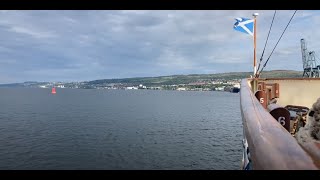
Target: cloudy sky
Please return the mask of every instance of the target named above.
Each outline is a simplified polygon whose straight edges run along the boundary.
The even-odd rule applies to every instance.
[[[233,30],[236,17],[243,17],[252,18],[252,13],[258,12],[257,35],[257,58],[260,58],[274,11],[220,11],[216,10],[208,11],[109,11],[69,11],[61,10],[59,11],[0,11],[0,83],[9,83],[29,81],[80,81],[111,78],[142,77],[183,74],[199,74],[244,71],[252,71],[253,51],[253,41],[252,36]],[[302,70],[302,64],[300,46],[300,38],[306,38],[308,45],[308,49],[320,54],[320,32],[318,28],[320,24],[320,11],[305,11],[299,10],[296,14],[265,69],[266,70],[279,69]],[[267,58],[294,11],[277,11],[277,13],[264,58]]]

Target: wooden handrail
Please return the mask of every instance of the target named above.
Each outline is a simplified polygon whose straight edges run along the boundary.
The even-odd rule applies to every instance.
[[[241,111],[243,122],[244,134],[248,142],[252,163],[253,169],[263,170],[274,169],[278,170],[303,169],[307,169],[314,170],[318,169],[311,158],[301,147],[298,143],[287,130],[283,128],[259,102],[251,90],[250,83],[250,79],[243,79],[241,82],[240,101]]]

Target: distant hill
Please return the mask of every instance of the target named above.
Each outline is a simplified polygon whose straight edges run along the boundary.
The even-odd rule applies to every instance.
[[[207,74],[201,74],[179,75],[164,76],[154,77],[137,77],[133,78],[111,79],[105,79],[97,80],[82,82],[82,88],[88,88],[96,86],[102,86],[107,84],[118,83],[137,85],[142,84],[146,86],[155,86],[181,84],[186,84],[194,82],[202,82],[216,80],[220,79],[221,80],[226,80],[241,79],[249,77],[252,75],[252,72],[228,72],[230,73]],[[274,70],[272,71],[264,71],[261,75],[262,78],[275,78],[288,77],[292,78],[297,77],[302,77],[303,71],[283,70]],[[43,82],[35,82],[31,81],[30,82],[7,84],[0,84],[0,87],[34,87],[38,85],[45,84],[47,83]]]
[[[205,81],[221,79],[226,80],[237,79],[241,79],[249,77],[252,75],[252,72],[228,72],[230,73],[207,74],[201,74],[179,75],[166,76],[152,77],[138,77],[134,78],[114,79],[108,79],[96,80],[87,82],[88,84],[93,85],[104,84],[117,83],[138,84],[142,84],[148,86],[165,85],[180,84],[184,84],[201,81]],[[292,77],[290,78],[298,77],[302,77],[303,72],[299,71],[287,70],[274,70],[272,71],[265,71],[261,74],[261,78]]]
[[[14,87],[16,88],[17,87],[24,87],[23,83],[14,83],[10,84],[0,84],[0,87],[12,87],[10,88]]]
[[[14,88],[18,87],[22,88],[20,87],[37,87],[38,85],[42,85],[50,83],[48,82],[42,82],[30,81],[26,81],[28,82],[18,83],[2,84],[0,84],[0,87],[10,87],[10,88],[14,87]]]

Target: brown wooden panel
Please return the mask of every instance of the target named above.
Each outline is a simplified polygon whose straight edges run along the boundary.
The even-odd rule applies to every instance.
[[[258,90],[264,91],[266,88],[266,86],[264,82],[258,82]]]
[[[268,83],[266,84],[268,91],[269,89],[268,94],[268,99],[270,99],[270,100],[275,98],[279,98],[279,84],[277,83]]]

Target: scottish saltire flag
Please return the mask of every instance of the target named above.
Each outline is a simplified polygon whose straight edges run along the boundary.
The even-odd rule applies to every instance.
[[[254,26],[254,21],[253,19],[243,18],[238,18],[234,19],[237,21],[234,25],[234,29],[241,32],[249,34],[252,36],[253,36]]]

